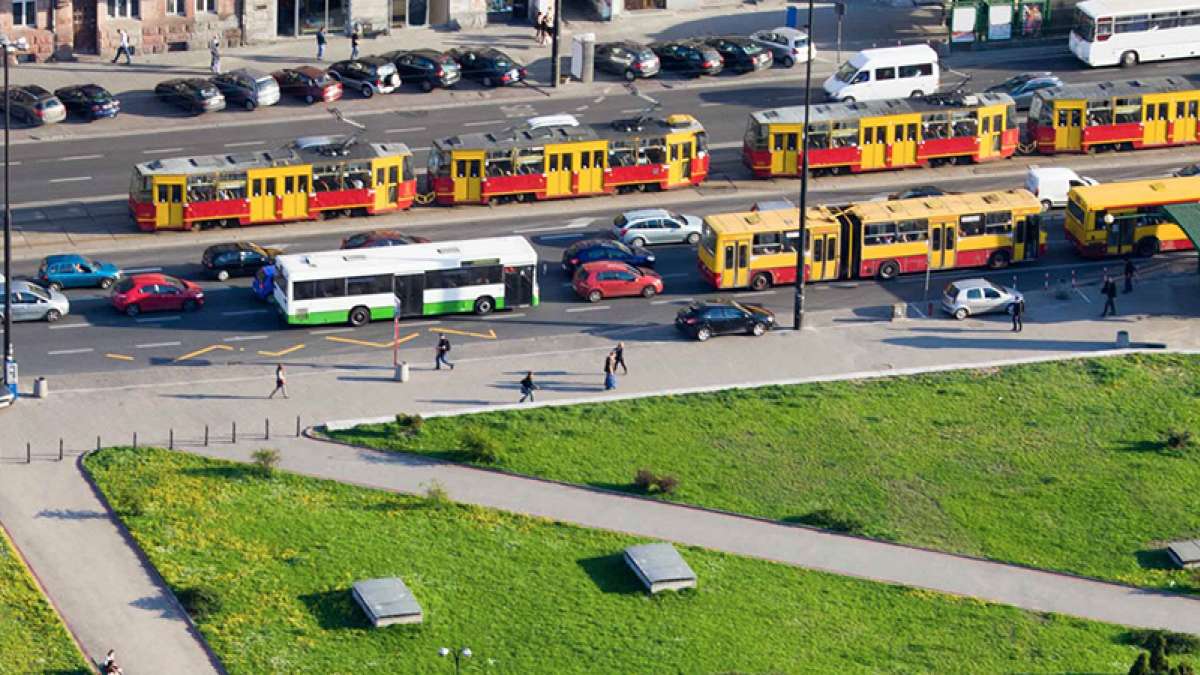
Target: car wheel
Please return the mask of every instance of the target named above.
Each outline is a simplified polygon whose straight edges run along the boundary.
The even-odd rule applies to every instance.
[[[222,269],[216,273],[216,279],[219,281],[227,281],[230,276],[228,270]]]
[[[839,102],[848,104],[856,102],[856,101],[855,97],[849,97],[841,98]]]
[[[594,289],[587,294],[587,301],[594,303],[598,302],[603,298],[601,291]]]
[[[766,328],[764,324],[759,322],[756,322],[751,325],[750,331],[751,335],[756,337],[760,337],[766,332]]]
[[[420,85],[421,90],[426,93],[432,92],[433,87],[433,83],[428,80],[423,80]]]
[[[697,330],[696,335],[696,339],[701,342],[707,341],[712,335],[711,329],[707,326],[702,326]]]
[[[134,317],[138,316],[141,312],[140,307],[136,304],[131,304],[126,307],[125,312],[127,316]]]
[[[1120,66],[1127,68],[1132,67],[1137,65],[1139,61],[1139,58],[1137,53],[1133,51],[1125,51],[1120,58]]]
[[[1011,256],[1009,252],[1005,250],[999,250],[992,253],[988,260],[988,267],[991,269],[1002,269],[1007,267],[1010,263]]]
[[[374,92],[372,87],[368,85],[364,85],[360,90],[360,92],[364,98],[370,98],[373,96]]]
[[[61,291],[63,287],[61,283],[52,281],[47,286],[49,290],[56,291]]]
[[[654,297],[657,293],[656,288],[652,285],[646,285],[642,290],[641,295],[645,298],[650,298]]]
[[[196,311],[200,307],[197,301],[189,299],[184,302],[181,309],[185,312],[192,312]]]
[[[99,288],[106,290],[110,288],[114,285],[115,281],[112,277],[106,277],[99,282]]]
[[[246,99],[244,103],[244,108],[248,111],[253,111],[256,107],[256,103],[250,99]]]
[[[790,68],[795,65],[795,61],[793,57],[789,56],[784,56],[780,62],[784,68]]]
[[[310,105],[314,103],[316,101],[315,100],[314,96],[310,94],[306,94],[303,99],[305,103]]]
[[[623,76],[626,81],[632,82],[636,80],[637,75],[634,71],[630,70],[624,70]]]
[[[894,261],[886,261],[879,266],[877,273],[877,275],[880,280],[891,280],[897,277],[901,271],[898,263]]]
[[[51,309],[46,312],[45,319],[46,321],[52,323],[58,321],[62,316],[60,311],[55,309]]]
[[[921,98],[924,96],[924,92],[920,90],[914,90],[914,91],[910,93],[910,98]]]
[[[766,274],[758,273],[751,279],[750,288],[755,291],[763,291],[770,287],[771,283],[770,277]]]
[[[969,311],[964,307],[959,307],[961,308],[956,309],[953,315],[955,319],[961,321],[966,319],[969,315]]]
[[[694,232],[689,234],[686,238],[686,243],[693,245],[697,245],[700,240],[700,234]]]
[[[484,76],[481,81],[481,83],[484,87],[489,88],[494,86],[494,80],[489,76]]]
[[[641,237],[636,237],[629,242],[631,248],[644,248],[646,244],[646,240]]]
[[[352,309],[348,315],[348,323],[353,327],[360,327],[366,324],[370,321],[370,311],[365,307],[359,306]]]
[[[1053,206],[1050,200],[1044,198],[1041,202],[1042,212],[1045,213],[1051,210]]]

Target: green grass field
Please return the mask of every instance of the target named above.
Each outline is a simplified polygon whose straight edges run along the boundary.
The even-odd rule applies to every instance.
[[[0,673],[88,673],[86,665],[59,618],[36,586],[4,535],[0,533]]]
[[[500,469],[631,492],[634,474],[640,467],[679,478],[679,490],[668,499],[770,518],[847,530],[874,537],[1148,586],[1200,587],[1195,573],[1167,570],[1163,542],[1200,536],[1200,511],[1193,502],[1200,489],[1200,447],[1173,452],[1161,442],[1169,428],[1199,430],[1200,359],[1184,356],[1131,356],[878,380],[770,388],[424,420],[420,433],[412,437],[394,423],[333,434],[349,442],[461,461],[464,434],[483,433],[500,445]]]
[[[618,556],[635,538],[465,506],[432,505],[425,500],[284,474],[266,480],[243,466],[161,450],[108,449],[87,459],[88,468],[158,570],[177,593],[203,586],[214,595],[215,604],[197,623],[231,673],[453,672],[435,653],[440,646],[469,646],[475,655],[463,672],[534,673],[654,673],[773,672],[874,673],[1125,672],[1137,652],[1123,644],[1122,628],[845,578],[696,549],[680,549],[699,577],[699,589],[651,598],[642,593]],[[353,580],[401,575],[426,610],[423,625],[369,629],[348,593]]]

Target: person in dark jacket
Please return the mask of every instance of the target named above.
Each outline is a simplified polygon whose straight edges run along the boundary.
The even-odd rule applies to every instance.
[[[1115,303],[1115,298],[1117,294],[1117,288],[1114,280],[1106,273],[1101,288],[1101,294],[1105,296],[1105,304],[1102,313],[1102,318],[1107,316],[1116,314]]]
[[[316,34],[317,54],[317,59],[322,61],[326,44],[326,37],[323,26],[318,29]]]
[[[443,364],[447,366],[452,370],[455,368],[454,364],[448,361],[448,354],[451,349],[450,342],[444,333],[439,335],[439,339],[436,348],[435,369],[440,369]]]
[[[1136,272],[1136,268],[1130,257],[1126,255],[1123,272],[1124,276],[1124,293],[1128,294],[1133,291],[1133,279]]]
[[[604,390],[611,390],[616,388],[615,367],[616,359],[615,350],[607,355],[604,365]]]
[[[624,375],[629,373],[624,358],[624,342],[619,342],[613,350],[614,360],[614,373],[617,366],[621,367]]]
[[[532,402],[534,402],[534,392],[537,388],[537,387],[532,378],[532,371],[527,371],[526,375],[520,382],[520,387],[522,395],[519,402],[525,402],[527,397]]]
[[[1024,299],[1022,298],[1016,301],[1012,306],[1012,332],[1021,332],[1023,329],[1023,316],[1025,308]]]

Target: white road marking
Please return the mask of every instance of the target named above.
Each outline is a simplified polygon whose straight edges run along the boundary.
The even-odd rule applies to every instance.
[[[164,347],[181,346],[181,341],[169,341],[167,342],[148,343],[142,344],[136,344],[135,347],[139,349],[147,349]]]
[[[916,312],[919,317],[924,318],[928,318],[924,312],[922,312],[918,306],[918,303],[909,303],[909,307],[912,311]]]
[[[91,154],[87,155],[69,156],[64,157],[60,157],[57,161],[71,161],[96,159],[103,158],[104,155],[100,154]]]
[[[705,102],[699,104],[699,107],[713,107],[718,106],[724,104],[717,102]]]
[[[59,324],[51,325],[48,327],[52,330],[70,329],[92,327],[92,324],[88,323],[70,323],[66,324]]]
[[[134,320],[139,323],[148,323],[161,322],[174,321],[182,319],[182,316],[178,315],[174,315],[172,316],[154,317],[138,318]]]
[[[554,231],[572,229],[581,229],[586,227],[597,218],[578,218],[561,225],[546,226],[513,230],[513,233],[518,234]]]
[[[224,147],[230,148],[239,147],[244,147],[260,145],[265,144],[266,141],[258,140],[256,141],[247,141],[228,143],[224,144]]]
[[[48,355],[64,355],[88,353],[95,351],[91,348],[80,348],[76,349],[56,350],[47,352]]]
[[[560,235],[551,235],[540,237],[541,240],[546,241],[550,241],[562,239],[569,239],[578,238],[584,236],[581,234],[562,234]]]
[[[1092,303],[1091,299],[1085,294],[1077,287],[1074,289],[1079,296],[1086,302],[1090,305]]]
[[[51,183],[55,183],[78,182],[89,181],[93,178],[89,176],[78,176],[74,177],[51,179],[47,182]]]
[[[161,272],[163,268],[159,267],[146,267],[142,268],[129,268],[124,270],[125,273],[133,274],[142,273],[146,273]]]
[[[576,113],[577,112],[582,112],[587,110],[589,106],[587,105],[583,105],[575,108]]]
[[[409,128],[403,128],[389,129],[385,130],[385,133],[403,133],[423,131],[428,127],[411,127]]]
[[[512,314],[497,314],[492,317],[494,319],[506,319],[519,318],[527,315],[524,313],[516,313]]]
[[[571,313],[594,311],[611,309],[611,306],[607,305],[592,305],[594,306],[568,308],[564,311]]]
[[[251,309],[249,310],[227,311],[220,313],[224,316],[237,316],[263,314],[269,313],[273,310],[265,309]]]
[[[490,120],[486,121],[469,122],[465,123],[462,126],[469,127],[484,126],[488,125],[504,123],[504,120]]]
[[[324,329],[309,331],[310,334],[315,335],[320,335],[340,333],[351,332],[355,331],[357,329],[350,327],[345,327],[339,328]]]
[[[164,154],[168,153],[181,152],[185,148],[179,147],[173,148],[166,148],[147,150],[142,151],[142,154],[152,155],[155,154]]]
[[[233,342],[250,341],[268,339],[269,335],[249,335],[245,336],[234,336],[222,339],[225,343]]]
[[[672,304],[676,303],[681,304],[687,304],[692,302],[694,298],[685,298],[681,299],[663,299],[651,301],[650,304],[655,305],[668,304]]]
[[[645,108],[633,108],[629,109],[623,109],[618,112],[625,114],[629,114],[643,112]]]

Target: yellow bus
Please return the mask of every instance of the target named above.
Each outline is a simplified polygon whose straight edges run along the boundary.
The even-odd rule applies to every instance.
[[[899,200],[862,202],[842,207],[819,206],[808,209],[805,249],[805,279],[809,281],[861,278],[891,279],[903,273],[985,266],[998,270],[1012,263],[1035,259],[1044,249],[1046,240],[1041,218],[1041,205],[1035,196],[1024,189]],[[698,265],[705,280],[717,289],[747,287],[756,290],[794,282],[798,233],[798,208],[770,211],[717,214],[706,217],[698,253]]]
[[[1196,209],[1188,207],[1200,201],[1200,177],[1192,176],[1111,183],[1073,188],[1070,192],[1065,218],[1066,235],[1081,256],[1092,258],[1131,254],[1147,256],[1163,251],[1193,249],[1192,239],[1186,229],[1196,236],[1198,224],[1193,214]]]

